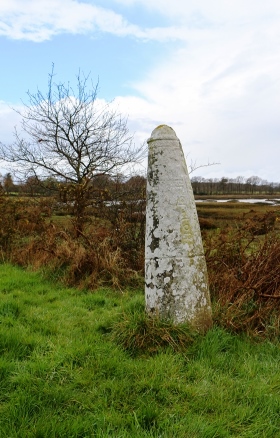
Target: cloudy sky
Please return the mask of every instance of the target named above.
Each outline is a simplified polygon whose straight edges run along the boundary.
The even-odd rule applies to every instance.
[[[12,142],[13,127],[20,122],[17,115],[12,109],[27,101],[26,91],[46,90],[48,75],[54,62],[57,81],[75,83],[75,77],[79,70],[90,74],[94,82],[99,81],[99,97],[108,101],[115,99],[121,112],[129,117],[129,125],[137,143],[144,141],[158,124],[167,124],[173,127],[182,143],[188,163],[204,164],[217,161],[219,165],[201,168],[191,175],[216,178],[256,175],[271,182],[280,182],[280,0],[71,0],[0,0],[0,142]]]

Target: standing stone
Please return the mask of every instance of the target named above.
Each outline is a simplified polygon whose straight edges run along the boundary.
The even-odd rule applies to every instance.
[[[172,128],[162,124],[154,130],[148,140],[149,149],[147,187],[146,239],[145,252],[145,288],[146,310],[149,315],[173,321],[175,324],[188,323],[197,329],[204,331],[212,325],[212,315],[205,258],[195,202],[182,147],[180,142]]]

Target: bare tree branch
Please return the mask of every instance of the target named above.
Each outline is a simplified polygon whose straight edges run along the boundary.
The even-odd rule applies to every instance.
[[[208,163],[204,164],[197,165],[196,162],[191,160],[190,164],[188,165],[189,175],[198,169],[205,167],[209,167],[211,166],[218,165],[221,163],[215,162],[209,162],[208,160]]]

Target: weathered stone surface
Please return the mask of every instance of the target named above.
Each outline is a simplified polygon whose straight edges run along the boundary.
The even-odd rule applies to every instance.
[[[153,131],[148,141],[149,147],[147,186],[147,208],[146,219],[145,278],[146,284],[145,289],[146,309],[149,314],[165,319],[170,319],[177,324],[187,322],[201,330],[207,329],[212,323],[212,317],[206,266],[195,202],[182,147],[173,129],[165,125],[161,125]]]

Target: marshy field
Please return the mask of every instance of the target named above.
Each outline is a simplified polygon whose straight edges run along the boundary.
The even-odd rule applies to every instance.
[[[280,438],[280,376],[279,372],[280,350],[279,338],[280,284],[280,205],[268,206],[261,201],[254,205],[235,201],[222,203],[200,202],[197,206],[205,250],[213,308],[214,326],[205,334],[198,334],[185,325],[175,327],[167,321],[150,320],[145,315],[144,304],[142,227],[139,221],[120,221],[123,245],[119,245],[115,231],[104,217],[90,224],[83,235],[71,240],[70,216],[50,207],[45,199],[41,206],[36,199],[24,203],[4,198],[1,205],[0,321],[0,437],[39,437],[51,438],[64,437],[169,437],[189,438],[244,437]],[[130,264],[124,264],[130,256]]]

